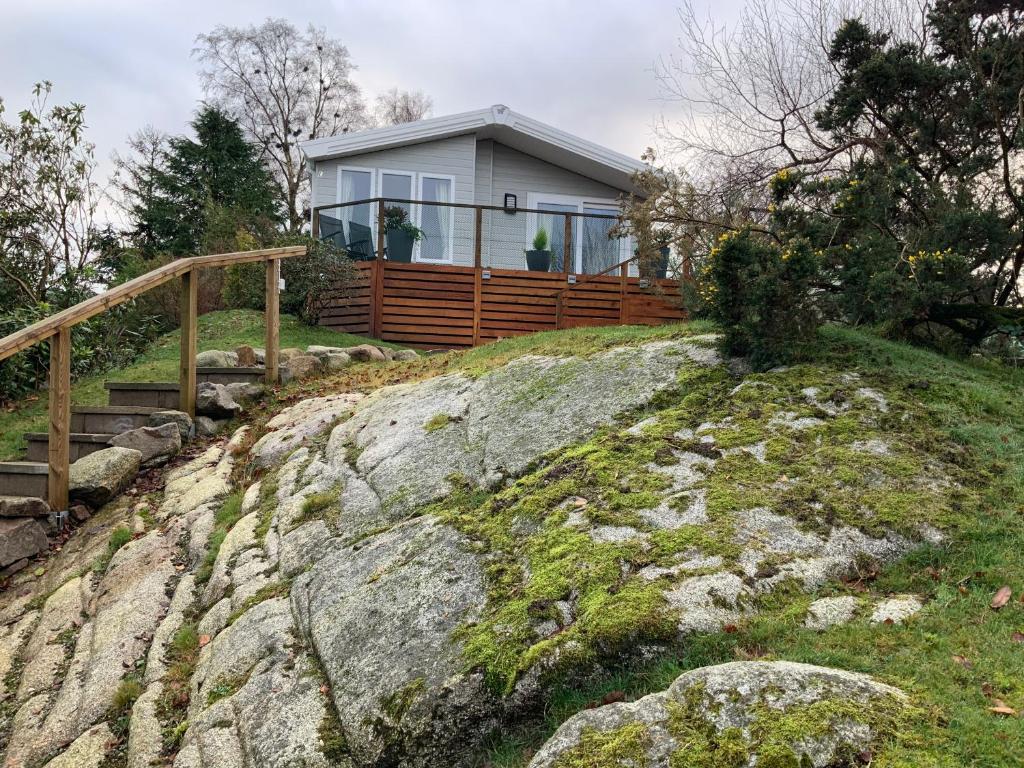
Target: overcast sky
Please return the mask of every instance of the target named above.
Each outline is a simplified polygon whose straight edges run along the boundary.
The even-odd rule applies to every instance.
[[[652,125],[657,115],[673,106],[660,102],[652,67],[658,56],[672,53],[678,33],[677,0],[479,0],[178,0],[0,0],[0,93],[10,113],[25,106],[32,84],[46,78],[54,83],[53,103],[85,103],[89,137],[96,145],[101,177],[109,173],[111,152],[123,148],[126,135],[148,124],[169,133],[183,133],[202,95],[191,53],[196,36],[220,24],[243,26],[262,22],[267,16],[284,17],[301,26],[314,22],[346,45],[357,68],[354,78],[368,100],[389,87],[424,91],[433,98],[435,116],[504,103],[513,109],[635,157],[653,142]],[[742,0],[697,0],[713,6],[716,20],[740,5]]]

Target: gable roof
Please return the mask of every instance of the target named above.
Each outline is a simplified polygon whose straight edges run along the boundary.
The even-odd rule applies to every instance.
[[[631,176],[646,167],[639,161],[513,111],[504,105],[495,105],[485,109],[380,128],[305,141],[299,145],[310,161],[318,161],[339,158],[474,133],[478,139],[492,139],[512,148],[625,191],[635,191]]]

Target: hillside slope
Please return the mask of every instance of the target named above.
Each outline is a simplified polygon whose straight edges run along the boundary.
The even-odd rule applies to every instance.
[[[1001,585],[1021,590],[1024,445],[1015,397],[1023,377],[836,330],[826,330],[817,362],[762,374],[744,373],[741,362],[720,360],[705,326],[654,329],[604,329],[540,335],[367,372],[356,369],[306,386],[306,396],[169,469],[161,492],[122,497],[89,521],[38,577],[26,577],[0,596],[0,670],[4,677],[4,765],[101,766],[328,766],[524,765],[563,722],[531,766],[732,766],[758,754],[761,765],[1011,765],[1024,750],[1021,719],[1000,713],[1024,707],[1023,605],[1015,599],[996,611],[988,603]],[[130,542],[110,533],[125,524],[136,531]]]

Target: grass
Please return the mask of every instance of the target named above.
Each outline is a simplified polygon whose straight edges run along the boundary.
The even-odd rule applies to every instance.
[[[680,673],[702,666],[743,659],[785,659],[867,673],[907,690],[930,715],[910,733],[896,735],[893,750],[879,766],[1015,766],[1024,752],[1024,717],[999,715],[989,709],[1001,702],[1021,713],[1024,709],[1024,530],[1024,412],[1020,407],[1022,373],[979,361],[956,360],[854,331],[826,328],[816,362],[885,378],[893,388],[912,391],[950,452],[962,455],[974,500],[949,541],[941,547],[925,547],[883,570],[865,585],[872,594],[913,593],[926,598],[926,608],[904,625],[872,625],[863,618],[821,634],[802,628],[805,607],[813,597],[791,592],[764,597],[759,616],[739,623],[733,631],[689,637],[683,647],[639,666],[612,670],[590,684],[557,687],[546,697],[540,718],[494,741],[480,764],[500,768],[521,768],[555,729],[571,715],[608,697],[633,699],[666,688]],[[989,607],[994,593],[1005,584],[1014,590],[1013,600],[999,611]],[[834,584],[822,590],[821,595],[857,591]]]
[[[84,376],[72,384],[72,403],[78,405],[102,405],[107,403],[107,393],[103,386],[104,381],[149,382],[176,381],[178,376],[179,346],[179,331],[172,331],[162,337],[133,363],[123,368]],[[198,350],[203,351],[213,349],[232,350],[243,344],[264,347],[264,323],[262,313],[248,310],[228,310],[209,313],[198,318]],[[47,399],[45,393],[38,393],[0,412],[0,461],[23,457],[25,447],[23,433],[47,431]],[[280,348],[297,347],[305,348],[310,345],[347,346],[367,343],[365,338],[321,328],[310,327],[290,316],[282,315],[280,326]]]

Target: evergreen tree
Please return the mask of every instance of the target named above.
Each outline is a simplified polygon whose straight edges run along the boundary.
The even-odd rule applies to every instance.
[[[279,219],[272,179],[260,159],[259,150],[246,141],[236,120],[216,107],[204,106],[191,124],[196,138],[172,137],[167,140],[161,162],[149,165],[152,182],[134,205],[135,231],[146,235],[138,244],[149,255],[162,252],[177,255],[195,254],[238,239],[237,234],[242,231],[258,244],[272,237]]]

